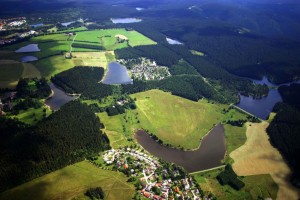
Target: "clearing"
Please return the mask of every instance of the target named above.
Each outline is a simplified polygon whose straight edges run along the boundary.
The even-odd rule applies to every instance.
[[[85,199],[83,194],[91,187],[102,187],[105,193],[105,199],[109,200],[120,199],[132,199],[136,190],[132,184],[127,183],[127,177],[121,173],[100,169],[91,164],[87,161],[83,161],[66,167],[38,178],[12,189],[0,194],[0,200],[15,199],[31,200],[38,199],[36,200],[64,199]]]
[[[234,159],[233,170],[240,176],[244,176],[264,174],[270,174],[279,187],[279,191],[276,199],[298,199],[300,196],[300,191],[293,187],[289,181],[289,177],[291,173],[290,169],[282,157],[279,151],[270,144],[269,137],[266,132],[266,128],[270,125],[266,122],[263,122],[258,124],[251,123],[247,123],[247,140],[245,144],[231,153],[230,157]]]

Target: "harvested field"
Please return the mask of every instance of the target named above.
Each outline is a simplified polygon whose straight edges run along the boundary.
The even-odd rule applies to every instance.
[[[282,157],[278,150],[271,145],[269,141],[269,137],[266,132],[266,129],[270,123],[264,122],[258,124],[252,123],[247,123],[247,140],[245,144],[236,150],[229,155],[234,159],[233,170],[240,176],[244,176],[264,174],[270,174],[279,187],[279,190],[277,195],[277,199],[298,199],[300,196],[300,191],[293,187],[289,181],[289,177],[291,173],[290,169]]]

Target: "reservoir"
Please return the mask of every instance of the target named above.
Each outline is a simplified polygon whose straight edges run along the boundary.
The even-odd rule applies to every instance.
[[[68,95],[63,91],[59,89],[51,82],[49,85],[53,93],[53,95],[46,100],[45,103],[47,105],[52,109],[50,110],[58,110],[60,107],[69,102],[76,99],[78,97],[74,96],[70,96]]]
[[[133,82],[133,81],[129,76],[126,67],[116,62],[110,62],[108,66],[108,71],[103,80],[102,83],[107,84],[111,84],[109,85],[116,84],[132,84]]]
[[[17,53],[25,53],[34,52],[38,52],[41,50],[38,48],[38,44],[29,44],[29,45],[22,47],[15,51]]]
[[[223,125],[219,124],[212,129],[203,139],[199,148],[193,151],[185,151],[164,146],[158,143],[151,138],[145,131],[141,130],[135,133],[135,138],[142,147],[150,153],[155,156],[169,162],[172,162],[185,168],[189,172],[194,172],[212,168],[217,167],[221,165],[221,161],[224,157],[226,151],[225,136]]]
[[[142,20],[143,19],[131,18],[111,18],[111,20],[114,24],[118,24],[118,23],[122,24],[133,23],[141,22]]]
[[[24,62],[29,62],[36,61],[39,59],[37,57],[33,56],[25,56],[21,58],[21,61]]]
[[[181,45],[184,43],[182,43],[177,40],[166,37],[167,42],[172,45]]]
[[[277,89],[270,89],[267,97],[264,97],[260,99],[254,99],[251,97],[240,95],[240,101],[237,105],[237,106],[250,113],[262,119],[267,119],[269,115],[272,111],[275,104],[282,101],[282,98],[280,94]],[[296,83],[294,82],[279,85],[273,84],[267,79],[268,78],[264,76],[262,80],[253,80],[251,79],[254,83],[259,84],[265,84],[271,87],[278,87],[282,85],[289,85],[292,83]],[[296,82],[297,83],[300,81]]]

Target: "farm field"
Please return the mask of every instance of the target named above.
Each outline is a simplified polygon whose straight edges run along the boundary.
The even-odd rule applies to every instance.
[[[112,51],[107,51],[105,52],[74,52],[72,53],[73,57],[74,63],[76,66],[100,66],[104,68],[105,70],[108,66],[109,62],[111,62],[110,57],[113,57],[114,60],[114,52]]]
[[[289,177],[291,172],[278,150],[276,149],[270,144],[269,137],[265,131],[269,124],[267,122],[263,122],[258,124],[247,123],[247,140],[245,144],[236,150],[231,153],[230,155],[234,160],[233,168],[236,173],[241,176],[257,175],[270,173],[275,182],[278,184],[279,188],[277,199],[298,199],[300,196],[300,191],[295,190],[289,181]]]
[[[227,106],[208,103],[205,99],[198,102],[194,102],[183,98],[172,95],[169,93],[158,90],[151,90],[149,91],[143,92],[131,95],[132,97],[137,99],[136,103],[140,121],[143,128],[155,134],[165,143],[170,144],[176,147],[181,146],[186,149],[193,149],[198,147],[201,138],[216,124],[222,122],[222,116],[221,110]]]
[[[278,190],[278,187],[272,178],[269,174],[255,175],[242,177],[241,180],[245,183],[245,187],[238,191],[234,189],[227,185],[223,186],[219,183],[216,177],[223,169],[219,169],[206,172],[193,174],[196,180],[200,185],[202,189],[206,192],[211,192],[216,195],[218,199],[226,200],[239,199],[257,199],[261,195],[264,199],[269,198],[276,199],[277,194]]]
[[[157,43],[153,41],[145,36],[141,34],[136,31],[128,31],[124,29],[102,29],[104,30],[86,31],[78,32],[75,41],[77,43],[89,44],[94,45],[100,44],[102,46],[107,50],[113,50],[128,47],[127,42],[123,41],[125,42],[119,43],[117,40],[117,35],[121,38],[127,38],[129,46],[133,46],[131,47],[142,45],[153,45]]]
[[[118,199],[132,199],[135,192],[135,187],[127,182],[127,177],[121,173],[100,169],[91,164],[87,161],[83,161],[66,167],[36,179],[0,194],[0,200],[15,199],[31,200],[34,199],[38,200],[63,199],[86,199],[83,194],[91,187],[102,187],[105,193],[105,199],[111,200]]]

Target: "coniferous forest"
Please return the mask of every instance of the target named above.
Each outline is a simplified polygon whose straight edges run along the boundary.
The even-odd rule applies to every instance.
[[[82,104],[78,101],[73,101],[63,106],[59,111],[54,113],[48,118],[42,121],[35,126],[31,127],[15,120],[6,118],[0,117],[0,154],[1,158],[0,169],[0,191],[4,190],[45,174],[82,160],[87,157],[109,148],[109,141],[105,133],[99,130],[103,127],[98,118],[87,106]]]

